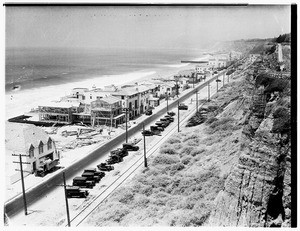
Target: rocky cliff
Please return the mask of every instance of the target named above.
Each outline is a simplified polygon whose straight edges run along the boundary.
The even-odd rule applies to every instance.
[[[243,97],[247,101],[247,105],[244,109],[244,116],[240,121],[244,126],[241,138],[241,142],[238,161],[235,163],[226,180],[224,189],[218,194],[208,224],[215,226],[236,226],[259,227],[273,227],[290,226],[291,181],[290,134],[290,108],[289,81],[281,80],[264,75],[252,76],[245,80],[246,90]]]

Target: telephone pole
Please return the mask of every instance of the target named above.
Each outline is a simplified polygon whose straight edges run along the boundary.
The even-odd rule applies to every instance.
[[[198,112],[198,90],[196,90],[196,112]]]
[[[125,133],[126,137],[126,143],[128,143],[128,128],[127,123],[128,117],[127,112],[128,114],[128,108],[125,108],[125,122],[126,126],[125,124],[126,130],[126,135]]]
[[[179,125],[180,120],[179,109],[179,99],[178,102],[178,132],[180,132]]]
[[[71,226],[70,219],[69,209],[67,196],[66,183],[65,176],[65,172],[63,172],[63,181],[64,185],[65,199],[66,204],[67,216],[67,220],[69,228]]]
[[[143,131],[144,145],[144,167],[147,168],[147,164],[146,151],[146,142],[145,133],[144,122],[143,124]]]
[[[22,158],[22,156],[20,153],[19,155],[20,168],[21,176],[22,187],[23,199],[24,205],[25,215],[28,215],[27,208],[26,196],[25,191],[24,177],[23,174]]]
[[[210,101],[210,86],[209,81],[207,85],[208,87],[208,101]]]
[[[166,96],[167,106],[167,113],[168,111],[168,92],[166,92]]]

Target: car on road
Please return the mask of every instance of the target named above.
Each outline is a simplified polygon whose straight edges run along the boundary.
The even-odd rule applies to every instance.
[[[169,115],[165,115],[165,118],[171,122],[174,122],[174,118],[173,117]]]
[[[95,168],[88,168],[83,170],[85,171],[83,172],[90,172],[94,174],[95,176],[99,176],[101,180],[105,175],[105,173],[100,171],[96,171],[98,170]]]
[[[110,165],[107,165],[107,163],[101,163],[98,165],[97,166],[100,171],[110,171],[114,170],[114,167]]]
[[[152,136],[153,134],[154,133],[150,130],[144,130],[143,132],[142,130],[142,135],[145,136]]]
[[[106,160],[106,163],[109,165],[115,164],[123,161],[123,158],[121,156],[115,155],[111,155],[110,154],[109,159]]]
[[[94,185],[95,187],[95,182],[87,180],[87,178],[85,177],[75,177],[73,180],[73,186],[77,186],[85,188],[93,188]]]
[[[82,172],[84,173],[80,176],[85,177],[86,177],[88,181],[94,181],[96,183],[100,182],[100,178],[99,176],[95,176],[94,173],[90,172]]]
[[[161,117],[160,121],[164,122],[168,127],[171,122],[166,118],[162,118]]]
[[[179,103],[178,109],[181,110],[188,110],[188,106],[182,103],[180,105]]]
[[[86,198],[89,194],[90,193],[86,190],[81,190],[79,186],[67,186],[66,189],[66,193],[68,198]]]
[[[171,111],[166,113],[171,116],[175,116],[177,114],[175,112]]]
[[[156,121],[155,124],[156,125],[163,128],[166,128],[168,125],[162,121]]]
[[[145,111],[145,115],[152,115],[153,113],[151,109],[149,109]]]
[[[139,149],[139,147],[135,145],[128,143],[124,143],[123,145],[123,149],[127,150],[128,151],[138,151]]]
[[[124,157],[128,155],[128,151],[126,149],[122,148],[118,148],[116,149],[111,151],[110,153],[111,155],[115,155],[119,156]]]
[[[161,133],[164,129],[163,128],[156,125],[152,126],[150,126],[150,129],[154,136],[155,135],[160,135]]]

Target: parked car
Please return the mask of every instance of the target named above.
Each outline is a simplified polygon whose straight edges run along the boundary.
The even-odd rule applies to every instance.
[[[73,180],[73,186],[77,186],[85,188],[94,188],[92,187],[96,184],[92,181],[87,180],[87,178],[85,177],[75,177]]]
[[[143,132],[142,130],[142,135],[145,136],[152,136],[153,134],[153,132],[149,130],[144,130]]]
[[[110,158],[106,160],[106,162],[109,166],[110,165],[124,161],[122,160],[124,159],[120,156],[116,155],[112,155],[108,157]]]
[[[139,149],[139,147],[129,143],[124,143],[123,145],[123,149],[130,151],[138,151]]]
[[[95,176],[94,173],[90,172],[82,172],[84,173],[80,176],[85,177],[86,177],[88,181],[94,181],[96,183],[100,182],[100,178],[99,176]]]
[[[165,118],[169,120],[170,122],[174,122],[174,118],[173,117],[169,115],[165,115]]]
[[[160,126],[158,127],[166,128],[168,125],[162,121],[156,121],[155,125]]]
[[[107,163],[99,163],[101,164],[97,165],[98,169],[102,171],[109,171],[114,170],[114,167],[110,165],[107,165]]]
[[[171,111],[166,113],[171,116],[175,116],[177,114],[175,112]]]
[[[99,176],[101,180],[105,175],[105,173],[100,171],[99,170],[98,172],[96,168],[88,168],[83,170],[85,171],[83,172],[92,172],[95,176]]]
[[[148,115],[152,115],[153,113],[151,109],[149,109],[145,111],[145,114]]]
[[[66,189],[66,193],[68,198],[86,198],[89,194],[90,193],[86,190],[81,190],[79,186],[67,186]]]
[[[110,152],[111,155],[117,155],[123,157],[127,156],[128,155],[128,151],[126,149],[122,148],[118,148]]]
[[[188,106],[182,103],[180,105],[179,103],[178,109],[181,110],[188,110]]]
[[[150,129],[154,136],[155,135],[160,135],[161,133],[164,129],[163,128],[156,125],[152,126],[150,126]]]
[[[168,127],[170,123],[171,123],[168,119],[164,118],[161,118],[160,121],[164,122]]]

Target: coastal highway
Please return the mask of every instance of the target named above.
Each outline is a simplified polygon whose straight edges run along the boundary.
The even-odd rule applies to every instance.
[[[60,185],[62,185],[62,171],[65,171],[67,178],[67,182],[71,182],[71,179],[82,172],[84,168],[88,167],[95,162],[100,163],[101,158],[102,159],[113,149],[121,146],[125,139],[125,132],[124,132],[97,149],[83,157],[83,158],[77,161],[73,164],[63,169],[57,171],[46,181],[42,182],[38,185],[27,190],[26,193],[27,204],[29,208],[36,202],[44,197],[52,191],[56,189]],[[180,97],[169,104],[169,110],[177,108],[178,100],[182,102],[186,100],[190,97],[194,95],[197,90],[199,91],[207,86],[208,83],[211,83],[224,74],[225,74],[226,70],[225,70],[202,84],[194,87],[196,88],[189,89],[182,93]],[[22,193],[20,195],[7,202],[5,205],[5,211],[9,217],[17,214],[23,210],[23,204]],[[146,127],[147,126],[153,123],[167,112],[166,106],[151,116],[146,118],[143,122],[144,122]],[[142,123],[140,123],[135,126],[129,129],[128,130],[128,137],[140,132],[142,129]],[[219,86],[221,87],[222,83],[221,81]]]

